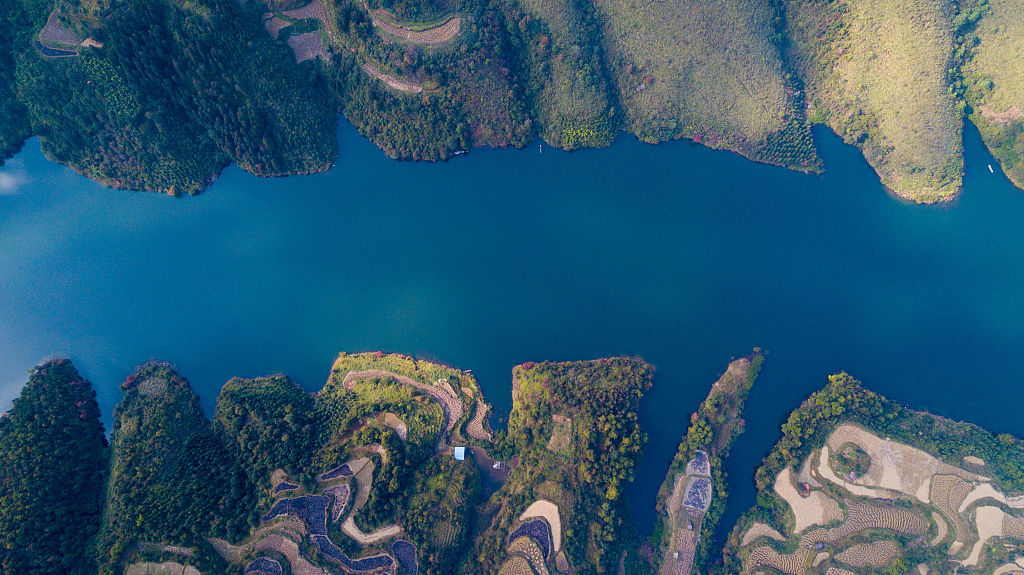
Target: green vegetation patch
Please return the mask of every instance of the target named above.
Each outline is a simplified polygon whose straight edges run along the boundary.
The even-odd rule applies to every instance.
[[[843,3],[830,0],[787,0],[785,4],[786,26],[789,36],[790,56],[807,88],[807,98],[815,114],[848,143],[858,145],[884,185],[900,197],[919,202],[933,202],[951,199],[961,188],[963,165],[961,113],[950,90],[948,75],[953,56],[954,28],[954,6],[947,0],[851,0]]]
[[[695,572],[704,572],[709,565],[716,526],[725,509],[728,492],[723,462],[736,438],[742,433],[744,425],[741,415],[747,397],[760,371],[765,357],[757,348],[751,355],[731,362],[727,370],[713,385],[707,397],[691,417],[691,424],[681,442],[659,491],[656,505],[659,515],[650,540],[655,552],[652,556],[654,569],[659,572],[676,571],[668,568],[664,563],[677,560],[672,546],[678,536],[677,529],[687,528],[686,523],[678,520],[680,511],[687,512],[682,507],[682,490],[674,494],[678,475],[683,482],[688,463],[701,451],[705,452],[712,483],[711,504],[694,528],[699,534],[692,566]],[[694,474],[705,474],[699,468]],[[686,485],[680,482],[680,489]]]
[[[308,474],[309,463],[317,447],[317,433],[313,398],[287,377],[277,376],[250,380],[234,378],[226,383],[218,397],[213,427],[232,456],[246,472],[252,484],[269,489],[271,472],[280,467],[290,475]]]
[[[307,69],[296,68],[289,48],[268,38],[256,21],[231,0],[202,0],[180,3],[163,0],[142,0],[100,8],[85,2],[62,1],[60,11],[73,21],[69,26],[94,38],[100,47],[80,48],[78,57],[44,58],[35,47],[33,36],[46,18],[35,4],[32,10],[4,9],[12,49],[0,56],[0,76],[13,75],[0,91],[0,114],[15,115],[23,105],[31,132],[41,137],[46,155],[108,185],[173,193],[196,193],[210,184],[230,159],[252,173],[269,176],[316,172],[327,168],[335,154],[335,112],[317,78]],[[26,133],[24,121],[3,122],[0,152],[6,156],[15,150]],[[14,105],[4,94],[10,86],[19,103]]]
[[[641,360],[632,358],[612,358],[582,362],[525,364],[514,368],[513,407],[506,436],[501,440],[497,450],[515,453],[519,461],[511,471],[509,480],[487,503],[480,513],[489,518],[489,525],[477,541],[476,552],[466,560],[478,562],[477,572],[498,573],[509,556],[506,540],[523,512],[538,499],[550,501],[558,507],[562,528],[562,546],[571,564],[579,566],[579,573],[601,572],[617,566],[624,550],[629,552],[631,562],[637,546],[637,536],[626,523],[628,512],[623,492],[632,478],[646,438],[637,421],[637,410],[641,396],[651,385],[652,369]],[[548,448],[555,412],[571,418],[575,431],[567,455],[555,455]]]
[[[16,64],[15,47],[17,36],[16,31],[28,27],[23,23],[27,17],[20,4],[15,0],[0,0],[0,166],[8,158],[18,151],[32,131],[24,105],[17,99],[17,85],[15,79],[15,68]]]
[[[857,445],[853,443],[846,443],[839,448],[836,452],[832,454],[830,464],[835,471],[841,478],[854,479],[863,475],[868,471],[871,461],[870,456],[862,449]]]
[[[102,512],[107,448],[95,395],[90,383],[82,379],[68,360],[55,360],[36,367],[9,412],[0,418],[0,573],[64,573],[74,575],[93,575],[97,569],[93,547]]]

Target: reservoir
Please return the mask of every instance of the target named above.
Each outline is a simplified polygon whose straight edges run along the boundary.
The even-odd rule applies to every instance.
[[[637,354],[656,366],[655,385],[642,403],[642,423],[651,437],[631,495],[634,516],[645,531],[653,524],[654,496],[691,414],[730,359],[759,346],[769,354],[747,405],[746,429],[727,464],[732,494],[723,527],[754,502],[753,472],[778,436],[783,417],[831,374],[844,369],[873,389],[911,406],[1023,436],[1024,377],[1016,371],[1024,344],[1024,195],[1005,178],[971,126],[967,126],[965,191],[954,204],[936,207],[911,206],[889,196],[858,152],[824,130],[816,133],[827,173],[820,176],[795,173],[680,141],[651,147],[625,135],[605,150],[479,150],[440,164],[394,162],[341,121],[339,159],[328,174],[263,180],[231,167],[199,197],[180,198],[107,189],[43,158],[37,139],[0,170],[0,408],[7,410],[31,367],[52,355],[68,356],[97,389],[107,429],[120,394],[118,386],[136,365],[154,357],[172,362],[192,384],[209,413],[225,380],[283,371],[311,392],[322,386],[337,351],[401,351],[473,371],[499,416],[511,409],[511,368],[520,362]]]

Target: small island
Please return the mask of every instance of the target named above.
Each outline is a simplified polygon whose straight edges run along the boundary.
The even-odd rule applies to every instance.
[[[657,498],[658,519],[653,533],[641,534],[631,520],[626,492],[646,443],[637,408],[655,379],[653,367],[639,358],[615,357],[585,361],[526,363],[512,370],[513,407],[505,430],[490,427],[491,408],[470,372],[400,354],[340,353],[322,390],[309,394],[284,375],[227,381],[208,420],[189,384],[170,364],[154,361],[141,366],[125,380],[107,443],[93,389],[66,359],[36,366],[12,409],[0,419],[0,568],[6,573],[238,575],[441,574],[552,575],[613,573],[650,575],[712,573],[814,575],[968,573],[1020,573],[1024,549],[1024,441],[904,407],[868,390],[846,373],[836,374],[787,418],[782,437],[757,471],[758,505],[741,516],[722,546],[715,536],[728,494],[722,463],[744,426],[742,410],[766,356],[757,350],[731,362],[692,416]]]

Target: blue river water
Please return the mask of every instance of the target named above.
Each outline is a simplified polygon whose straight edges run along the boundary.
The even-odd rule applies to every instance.
[[[890,197],[857,151],[823,130],[817,133],[827,172],[821,176],[798,174],[681,141],[651,147],[624,135],[609,149],[567,153],[552,149],[482,150],[439,164],[393,162],[342,121],[338,165],[325,175],[261,180],[232,167],[206,193],[192,199],[110,190],[45,160],[35,139],[0,171],[0,406],[7,410],[33,364],[53,355],[69,356],[96,387],[108,428],[121,381],[138,364],[155,357],[175,363],[210,409],[227,378],[285,372],[310,391],[323,385],[336,352],[381,349],[436,359],[474,372],[499,415],[510,410],[510,369],[520,362],[638,354],[657,367],[656,382],[642,405],[642,420],[651,438],[630,498],[642,529],[652,525],[654,495],[692,412],[730,360],[760,346],[770,353],[748,404],[747,427],[728,464],[732,494],[726,522],[754,503],[752,473],[777,437],[784,416],[833,372],[847,370],[872,388],[907,404],[1023,436],[1024,385],[1015,369],[1024,348],[1024,193],[1011,186],[969,126],[966,133],[967,168],[964,195],[950,206],[913,206]]]

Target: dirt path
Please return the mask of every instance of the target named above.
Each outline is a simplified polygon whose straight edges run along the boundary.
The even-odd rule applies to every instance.
[[[349,516],[343,523],[341,528],[343,532],[361,545],[365,546],[374,544],[380,541],[394,537],[401,534],[402,530],[400,526],[396,525],[391,525],[377,530],[370,533],[364,533],[355,525],[353,517]]]
[[[362,68],[365,72],[383,82],[393,89],[404,92],[415,93],[419,93],[423,91],[422,85],[417,84],[400,80],[387,74],[382,73],[375,67],[368,63],[363,65]]]

